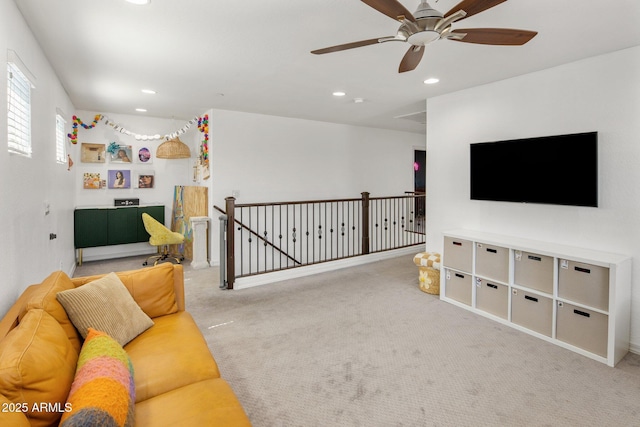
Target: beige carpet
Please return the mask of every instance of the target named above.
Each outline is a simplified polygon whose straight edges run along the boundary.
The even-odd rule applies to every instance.
[[[223,377],[229,381],[255,426],[536,426],[640,426],[640,356],[629,354],[615,369],[446,303],[419,290],[417,284],[417,270],[410,257],[404,257],[244,290],[224,291],[218,290],[218,269],[195,270],[185,268],[187,307],[199,324],[219,365]],[[139,258],[102,262],[86,263],[75,272],[80,275],[137,268],[141,262]]]

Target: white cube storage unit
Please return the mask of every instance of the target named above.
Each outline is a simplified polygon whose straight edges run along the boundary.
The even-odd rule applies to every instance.
[[[441,277],[441,299],[614,367],[629,350],[631,278],[631,258],[624,255],[468,230],[456,230],[445,233]]]

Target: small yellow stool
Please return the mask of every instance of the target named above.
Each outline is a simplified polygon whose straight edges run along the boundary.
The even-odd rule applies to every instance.
[[[441,258],[440,254],[432,252],[422,252],[424,253],[419,253],[414,256],[414,262],[419,268],[419,286],[422,291],[430,294],[439,295],[440,291],[440,266]]]

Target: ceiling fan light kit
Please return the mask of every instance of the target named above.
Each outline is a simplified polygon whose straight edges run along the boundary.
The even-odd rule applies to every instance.
[[[415,46],[424,46],[427,44],[439,39],[441,34],[436,31],[430,30],[424,30],[413,34],[408,37],[407,41],[411,44]]]
[[[442,39],[470,43],[490,45],[517,46],[525,44],[535,36],[538,32],[525,30],[496,28],[452,29],[452,24],[502,3],[507,0],[463,0],[445,14],[431,7],[426,0],[421,0],[416,12],[412,14],[397,0],[360,0],[380,12],[401,23],[396,35],[371,39],[339,45],[312,51],[313,54],[325,54],[370,45],[395,41],[406,42],[411,45],[401,62],[399,69],[400,73],[413,70],[418,66],[424,53],[424,46],[435,41]]]

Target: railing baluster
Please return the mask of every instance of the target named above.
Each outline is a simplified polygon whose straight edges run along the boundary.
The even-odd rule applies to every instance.
[[[240,259],[240,265],[241,275],[244,275],[244,263],[241,262],[244,258],[243,254],[244,252],[244,234],[243,236],[244,229],[240,226],[238,226],[238,230],[240,231],[240,240],[239,238],[240,246],[240,252],[241,250]],[[244,223],[243,216],[244,212],[244,208],[240,208],[240,219],[241,223]]]
[[[234,219],[235,217],[235,198],[231,197],[225,198],[225,206],[227,213],[227,237],[226,248],[227,252],[226,256],[227,268],[227,289],[233,289],[235,278],[235,235],[234,231],[235,223]]]

